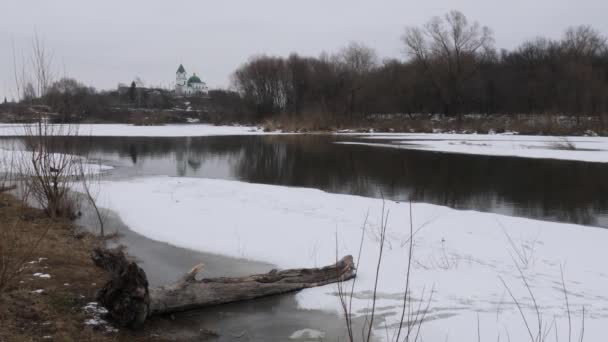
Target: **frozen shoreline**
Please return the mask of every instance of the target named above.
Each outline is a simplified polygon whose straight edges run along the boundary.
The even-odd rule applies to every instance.
[[[498,135],[452,134],[396,134],[377,134],[355,135],[350,134],[344,135],[360,138],[356,141],[343,141],[337,143],[344,144],[362,145],[383,148],[393,148],[477,155],[502,156],[544,159],[552,159],[608,163],[608,138],[602,137],[568,137],[546,136]]]
[[[85,174],[92,175],[102,173],[114,169],[114,167],[93,162],[83,157],[77,156],[73,156],[55,153],[47,156],[51,160],[50,164],[57,163],[57,165],[66,163],[66,175],[78,176],[82,172]],[[21,173],[30,175],[35,173],[32,162],[33,153],[29,151],[11,150],[0,148],[0,173]],[[69,160],[63,163],[62,160]]]
[[[267,133],[257,127],[249,126],[217,126],[206,124],[191,124],[152,126],[137,126],[126,124],[82,124],[73,126],[77,129],[79,136],[142,137],[177,137],[200,136],[218,136],[241,135],[250,135],[279,134],[277,133]],[[18,124],[0,124],[0,136],[22,136],[26,135],[24,125]]]
[[[352,141],[345,140],[336,143],[371,146],[381,148],[393,148],[464,154],[565,160],[608,163],[608,137],[582,137],[532,136],[501,134],[488,134],[484,135],[472,134],[418,133],[353,133],[343,132],[327,134],[345,138],[353,137]],[[190,124],[155,126],[136,126],[124,124],[84,124],[77,126],[79,136],[118,137],[189,137],[300,134],[296,133],[265,132],[258,127],[248,126],[216,126],[205,124]],[[16,137],[26,135],[24,125],[14,124],[0,124],[0,137]]]
[[[413,207],[414,230],[423,227],[415,237],[412,286],[414,298],[420,298],[424,289],[426,300],[431,288],[435,288],[427,323],[423,327],[424,340],[476,340],[476,321],[479,314],[482,336],[494,338],[499,334],[504,337],[507,331],[514,340],[522,340],[528,334],[519,314],[498,277],[503,278],[523,306],[528,318],[535,322],[535,314],[515,263],[520,264],[548,323],[556,317],[560,334],[567,333],[564,296],[561,287],[560,266],[565,266],[566,286],[569,292],[574,331],[578,333],[582,306],[585,306],[585,341],[602,341],[604,328],[602,322],[608,318],[608,273],[601,272],[608,242],[608,231],[602,229],[532,220],[471,211],[461,211],[417,202]],[[337,230],[340,255],[357,254],[363,222],[369,211],[363,255],[360,264],[353,309],[358,316],[364,315],[370,304],[369,293],[373,283],[378,243],[378,224],[381,214],[382,200],[326,193],[318,190],[253,184],[220,180],[155,177],[103,183],[100,205],[116,211],[131,229],[152,239],[191,249],[272,263],[282,268],[319,266],[335,262]],[[384,317],[389,328],[398,321],[406,262],[409,214],[408,204],[386,201],[386,209],[390,211],[387,244],[380,276],[378,313]],[[334,285],[302,291],[296,297],[301,308],[338,312],[339,307]],[[384,335],[384,325],[377,326],[379,336]],[[526,263],[518,257],[526,254]]]

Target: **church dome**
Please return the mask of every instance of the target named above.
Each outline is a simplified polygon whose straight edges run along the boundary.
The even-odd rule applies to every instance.
[[[202,83],[201,79],[195,74],[189,78],[187,82],[188,84],[188,85],[196,83]]]

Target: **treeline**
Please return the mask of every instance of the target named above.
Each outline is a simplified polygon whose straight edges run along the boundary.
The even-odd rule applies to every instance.
[[[65,77],[54,81],[49,81],[47,86],[41,87],[41,91],[36,91],[33,82],[26,82],[18,103],[0,103],[0,119],[2,113],[7,111],[17,112],[20,119],[27,121],[37,117],[28,117],[27,109],[46,110],[56,122],[113,122],[140,123],[143,117],[154,123],[181,123],[193,118],[205,121],[219,123],[227,123],[245,120],[250,116],[244,103],[237,92],[220,89],[210,90],[208,96],[204,97],[178,98],[171,90],[158,88],[149,88],[138,86],[134,82],[129,86],[119,87],[115,90],[103,90],[99,91],[72,78]]]
[[[256,56],[235,71],[232,82],[256,120],[262,120],[281,114],[300,118],[313,115],[342,120],[356,119],[375,114],[394,114],[437,113],[457,117],[469,113],[492,114],[525,114],[599,116],[608,113],[608,47],[606,37],[591,27],[583,26],[568,28],[560,40],[538,38],[525,42],[511,51],[495,49],[492,30],[470,21],[460,12],[452,11],[441,18],[436,17],[421,27],[407,27],[400,41],[406,52],[405,60],[391,59],[380,61],[374,50],[359,43],[352,43],[337,53],[318,57],[304,57],[294,53],[288,57]]]
[[[98,91],[71,78],[55,79],[49,55],[37,37],[33,41],[32,62],[14,66],[18,100],[22,104],[46,105],[62,121],[96,121],[127,122],[156,115],[158,123],[186,121],[187,117],[218,123],[262,123],[277,118],[292,124],[290,129],[298,130],[304,121],[320,121],[319,129],[355,126],[378,118],[391,117],[393,121],[381,123],[389,129],[432,131],[436,126],[412,127],[424,120],[400,120],[404,117],[420,118],[420,114],[440,114],[460,119],[466,114],[501,114],[500,118],[518,115],[536,115],[557,120],[542,127],[525,127],[529,133],[560,133],[556,128],[566,126],[558,120],[561,116],[575,117],[578,131],[594,130],[599,120],[603,134],[608,134],[604,118],[608,112],[608,45],[606,36],[589,26],[568,27],[560,39],[537,38],[524,42],[512,50],[496,49],[492,29],[468,20],[461,12],[453,11],[444,16],[433,18],[420,27],[406,27],[399,43],[405,53],[402,59],[380,59],[374,50],[360,43],[352,43],[333,54],[324,53],[317,57],[305,57],[294,53],[287,57],[261,56],[252,57],[232,74],[232,90],[213,89],[206,98],[178,99],[171,90],[145,88],[134,85],[110,91]],[[469,127],[473,130],[515,129],[502,122],[484,127]],[[16,104],[0,104],[0,113],[13,110]],[[577,122],[584,117],[592,117],[585,128]]]

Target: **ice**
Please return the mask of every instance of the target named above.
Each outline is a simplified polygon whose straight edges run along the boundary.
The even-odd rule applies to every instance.
[[[70,129],[49,129],[49,131],[64,132],[73,136],[76,131],[78,136],[126,136],[149,137],[171,137],[196,136],[254,135],[268,134],[258,127],[248,126],[217,126],[206,124],[177,124],[157,126],[137,126],[125,124],[83,124],[81,125],[70,126]],[[21,136],[26,135],[26,130],[23,125],[17,124],[0,124],[0,136]]]
[[[383,206],[388,225],[378,283],[376,333],[382,339],[387,329],[394,334],[400,317],[407,265],[410,230],[409,204],[355,196],[332,194],[317,190],[204,179],[152,177],[103,183],[100,204],[114,210],[131,229],[150,238],[185,248],[273,263],[281,268],[323,266],[335,262],[336,256],[357,255],[366,216],[365,236],[352,305],[356,319],[369,314],[378,256]],[[477,319],[484,340],[510,337],[514,341],[529,339],[525,324],[503,281],[519,302],[531,325],[536,326],[536,315],[532,300],[520,273],[520,269],[537,301],[545,328],[555,320],[562,341],[568,329],[566,303],[560,274],[563,269],[571,313],[572,331],[578,333],[585,308],[585,341],[602,341],[608,316],[608,273],[605,268],[608,240],[608,231],[599,228],[534,220],[473,211],[461,211],[431,204],[415,203],[411,206],[414,230],[411,287],[414,304],[423,308],[430,302],[422,332],[425,340],[471,341],[477,339]],[[325,310],[340,313],[336,284],[300,292],[296,297],[300,308]],[[344,286],[350,290],[350,282]]]
[[[507,156],[531,158],[554,159],[594,162],[608,162],[608,138],[602,137],[572,137],[511,135],[507,134],[491,135],[449,134],[397,134],[388,134],[350,135],[362,138],[356,141],[343,141],[338,143],[345,144],[367,145],[382,148],[395,148],[453,153],[498,156]]]
[[[77,176],[81,174],[91,175],[101,173],[113,169],[112,166],[103,165],[89,161],[82,157],[78,156],[73,156],[57,153],[51,153],[45,156],[50,161],[41,164],[50,166],[55,165],[61,165],[65,168],[64,175]],[[32,160],[35,157],[41,156],[41,154],[36,154],[29,151],[9,150],[0,148],[0,173],[13,173],[31,175],[36,173]]]

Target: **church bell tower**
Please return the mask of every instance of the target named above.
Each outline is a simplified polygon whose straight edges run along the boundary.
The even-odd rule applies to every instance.
[[[176,73],[176,85],[175,87],[176,93],[180,95],[185,93],[185,90],[187,81],[187,77],[186,72],[182,64],[181,63]]]

